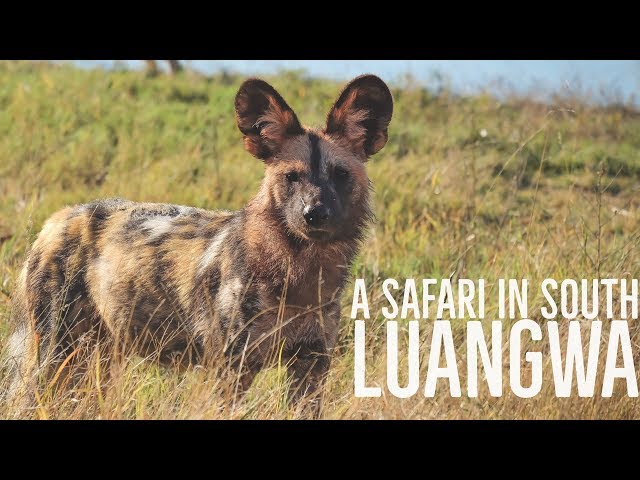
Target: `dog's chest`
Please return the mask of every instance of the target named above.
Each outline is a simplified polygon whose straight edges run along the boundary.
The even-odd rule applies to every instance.
[[[244,279],[236,276],[229,279],[221,279],[219,288],[212,306],[214,315],[225,329],[229,327],[239,333],[243,331],[249,334],[253,340],[268,336],[286,338],[289,344],[310,341],[321,338],[326,327],[324,317],[329,315],[329,306],[339,301],[339,290],[335,282],[319,281],[320,277],[317,272],[308,282],[296,285],[285,284],[275,285],[270,281],[250,276]],[[246,338],[246,335],[238,334],[238,338]]]

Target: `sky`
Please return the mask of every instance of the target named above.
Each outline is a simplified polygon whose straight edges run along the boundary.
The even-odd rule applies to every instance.
[[[224,69],[246,75],[270,74],[285,69],[304,70],[310,75],[342,80],[346,80],[363,73],[375,73],[390,82],[402,82],[409,73],[416,82],[435,88],[446,85],[457,93],[470,94],[485,91],[499,96],[507,92],[530,94],[543,98],[551,94],[564,94],[587,93],[598,103],[607,103],[613,101],[631,101],[640,107],[640,61],[635,60],[480,60],[243,60],[192,60],[184,62],[190,67],[208,74]],[[81,60],[73,62],[82,68],[112,68],[118,64],[133,68],[143,68],[142,62],[137,60],[118,62],[110,60]]]

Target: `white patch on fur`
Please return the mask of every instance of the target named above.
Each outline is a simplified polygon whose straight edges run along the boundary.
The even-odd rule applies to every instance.
[[[109,304],[110,292],[116,277],[116,268],[111,260],[103,255],[96,259],[94,264],[95,272],[95,277],[97,280],[98,293],[97,298],[99,305],[103,303],[105,308]]]
[[[27,325],[19,325],[9,337],[6,346],[6,356],[4,361],[8,371],[7,377],[10,381],[8,387],[4,392],[0,392],[0,401],[8,401],[21,395],[28,382],[24,375],[28,373],[28,352],[33,338]]]
[[[239,299],[243,292],[241,279],[236,277],[226,282],[223,282],[219,290],[216,301],[216,302],[223,313],[231,318],[234,316],[236,307],[238,306]]]
[[[219,254],[223,243],[228,234],[228,228],[222,228],[211,241],[205,250],[200,260],[198,271],[198,275],[202,273],[215,261]]]
[[[10,336],[7,343],[7,357],[9,362],[19,364],[23,362],[25,357],[29,338],[29,332],[26,325],[19,325]]]
[[[4,366],[7,370],[6,378],[9,382],[5,389],[0,390],[0,403],[10,404],[15,411],[17,415],[21,416],[21,411],[30,407],[30,403],[33,398],[33,390],[36,386],[39,373],[39,368],[37,364],[36,349],[34,333],[28,324],[18,324],[6,343]],[[47,360],[40,358],[41,363],[46,364]]]
[[[63,221],[55,220],[49,220],[45,222],[45,223],[41,231],[38,236],[38,241],[45,242],[50,241],[50,237],[55,236],[54,232],[61,227],[64,223]]]
[[[324,142],[321,138],[317,143],[317,147],[320,153],[320,158],[319,167],[321,178],[329,178],[329,163],[327,160],[327,154],[326,150],[324,146]]]
[[[165,234],[171,231],[173,227],[173,217],[155,216],[146,220],[142,224],[142,228],[148,231],[149,241],[152,241]]]

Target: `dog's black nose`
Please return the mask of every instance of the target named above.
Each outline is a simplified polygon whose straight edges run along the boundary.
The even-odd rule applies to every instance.
[[[329,217],[329,211],[327,207],[322,204],[317,204],[314,206],[307,205],[304,209],[303,214],[307,224],[313,227],[319,227],[326,223]]]

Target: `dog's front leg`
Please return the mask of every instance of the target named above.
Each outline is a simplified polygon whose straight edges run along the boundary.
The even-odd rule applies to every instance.
[[[291,379],[291,384],[288,397],[290,404],[303,404],[304,410],[309,412],[312,417],[316,419],[320,417],[322,396],[322,387],[330,365],[330,358],[329,353],[323,341],[319,340],[309,343],[302,343],[297,346],[290,359],[288,369]]]

